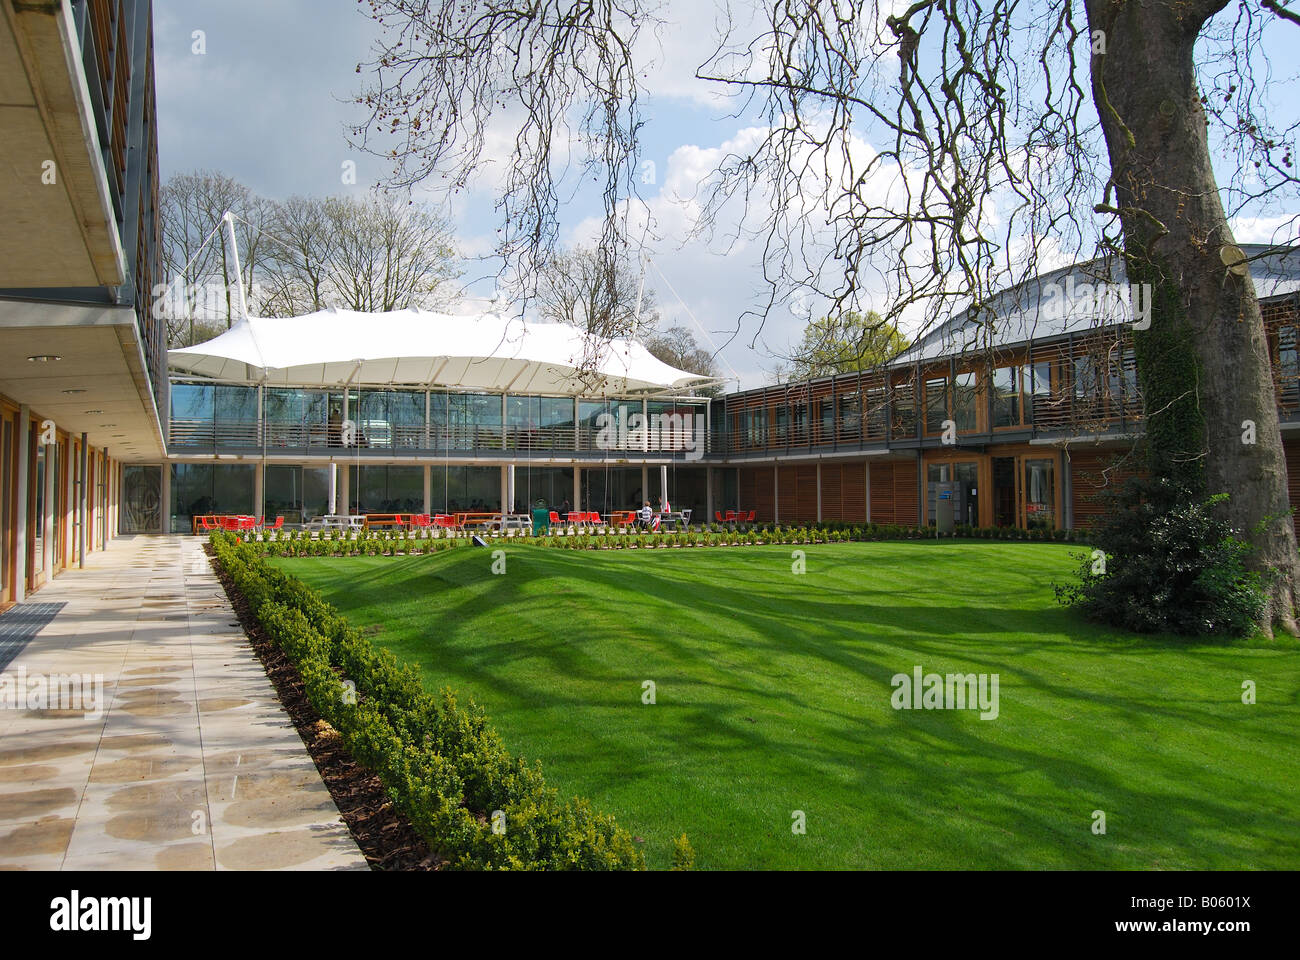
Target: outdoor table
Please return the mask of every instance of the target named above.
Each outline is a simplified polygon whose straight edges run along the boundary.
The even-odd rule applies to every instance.
[[[675,530],[678,524],[682,522],[684,518],[683,512],[679,511],[671,511],[661,515],[661,524],[671,529]]]
[[[365,514],[363,525],[366,530],[376,527],[399,527],[405,529],[413,523],[413,515],[401,513],[387,514],[377,514]]]
[[[528,514],[507,514],[505,523],[506,529],[521,529],[530,528],[533,524],[533,517]]]
[[[360,530],[364,528],[365,515],[324,515],[315,517],[303,527],[308,530],[317,531],[332,529]]]
[[[500,511],[494,512],[462,512],[455,514],[457,521],[457,525],[463,528],[476,527],[489,530],[500,527],[502,516]]]
[[[221,515],[196,515],[192,517],[193,535],[199,535],[201,526],[207,531],[215,527],[220,527],[221,521]]]

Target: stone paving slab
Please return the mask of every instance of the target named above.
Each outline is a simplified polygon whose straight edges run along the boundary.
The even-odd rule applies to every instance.
[[[92,678],[78,707],[99,705],[98,713],[48,703],[44,709],[0,709],[0,869],[74,870],[367,869],[367,865],[250,646],[196,537],[123,537],[89,559],[87,569],[66,571],[28,601],[63,605],[15,655],[5,671],[11,678],[78,674]]]

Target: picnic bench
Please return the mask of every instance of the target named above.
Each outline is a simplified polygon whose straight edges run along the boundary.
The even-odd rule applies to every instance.
[[[327,530],[336,529],[355,531],[364,529],[365,516],[361,515],[324,515],[314,517],[304,525],[304,530],[322,532]]]
[[[364,515],[363,528],[368,531],[373,528],[397,528],[406,529],[414,524],[414,515],[406,513],[372,513]]]

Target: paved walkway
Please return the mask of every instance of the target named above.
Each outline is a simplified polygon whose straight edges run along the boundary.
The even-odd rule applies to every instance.
[[[37,631],[0,674],[0,703],[4,702],[4,687],[26,679],[28,696],[50,675],[103,675],[100,716],[68,707],[68,697],[43,709],[0,708],[0,869],[365,869],[367,865],[241,630],[196,537],[123,537],[89,559],[86,570],[69,570],[0,619],[0,635],[32,633],[34,628],[4,621],[31,604],[42,603]]]

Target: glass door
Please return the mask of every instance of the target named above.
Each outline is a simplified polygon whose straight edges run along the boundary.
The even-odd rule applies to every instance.
[[[1017,457],[993,457],[992,462],[992,507],[993,525],[997,527],[1010,527],[1017,526],[1020,520]]]
[[[1027,529],[1052,529],[1056,528],[1055,465],[1054,459],[1021,457],[1023,464],[1023,488],[1022,492],[1023,512],[1023,526]]]

